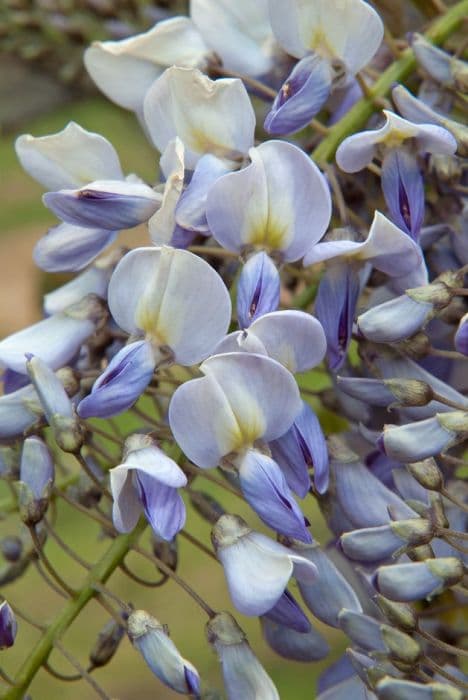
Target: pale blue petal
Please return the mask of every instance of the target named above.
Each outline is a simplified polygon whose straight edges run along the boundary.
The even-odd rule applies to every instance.
[[[211,187],[220,177],[228,172],[228,169],[223,161],[211,154],[207,154],[200,159],[196,166],[189,184],[182,193],[176,207],[175,214],[176,223],[181,227],[187,230],[203,233],[209,233],[209,230],[206,218],[206,206],[207,196]]]
[[[331,210],[330,192],[324,176],[306,154],[294,145],[279,141],[268,141],[249,151],[252,162],[244,169],[221,177],[212,187],[208,195],[206,215],[211,233],[222,246],[234,252],[240,252],[248,246],[280,251],[284,260],[291,261],[298,260],[323,236],[330,222]]]
[[[146,333],[156,345],[170,348],[177,363],[191,365],[201,361],[210,354],[227,331],[231,315],[231,303],[229,294],[219,274],[201,258],[185,250],[164,247],[160,248],[142,248],[133,250],[121,260],[113,274],[109,286],[109,307],[116,322],[129,333]]]
[[[115,240],[117,232],[103,229],[86,228],[63,223],[51,229],[48,233],[38,241],[34,249],[33,255],[35,263],[42,269],[48,272],[75,271],[80,270],[91,262],[107,247]]]
[[[307,126],[312,119],[322,108],[329,96],[332,84],[332,73],[328,62],[316,54],[306,56],[298,62],[289,76],[280,89],[265,120],[264,127],[269,134],[276,135],[291,134]]]
[[[44,204],[49,208],[60,218],[67,223],[80,227],[98,228],[113,231],[134,227],[146,221],[154,214],[161,204],[161,196],[146,184],[122,181],[102,180],[92,182],[81,189],[75,190],[63,189],[57,192],[46,193],[43,197]]]
[[[137,470],[136,475],[136,479],[139,489],[140,499],[143,505],[145,514],[155,534],[166,541],[171,541],[177,533],[181,530],[185,523],[186,515],[184,502],[176,489],[161,483],[156,479],[141,471]]]
[[[0,342],[0,363],[20,373],[26,374],[25,357],[26,353],[36,355],[50,367],[56,369],[65,365],[75,356],[81,345],[95,331],[95,324],[89,320],[72,318],[64,312],[50,317],[9,336]]]
[[[243,267],[237,285],[237,314],[239,326],[246,329],[251,323],[264,314],[277,310],[280,298],[280,277],[276,266],[266,253],[260,252],[251,257]]]
[[[312,538],[306,527],[305,518],[290,492],[285,479],[278,465],[270,458],[258,452],[249,450],[241,462],[239,468],[239,479],[242,492],[246,500],[265,523],[278,532],[301,541],[310,542]]]
[[[154,352],[150,343],[143,341],[137,341],[121,349],[113,358],[106,369],[94,384],[90,394],[79,403],[77,411],[81,418],[98,417],[109,417],[117,415],[131,407],[138,399],[144,391],[152,378],[156,362]]]

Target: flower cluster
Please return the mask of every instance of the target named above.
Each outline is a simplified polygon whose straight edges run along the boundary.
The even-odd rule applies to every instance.
[[[144,583],[123,560],[132,548],[155,563],[164,579],[177,583],[208,614],[206,636],[219,658],[229,700],[273,700],[280,697],[231,612],[216,611],[178,572],[177,540],[182,536],[221,564],[233,607],[242,615],[259,617],[264,639],[280,657],[301,662],[320,661],[330,653],[329,642],[309,617],[346,634],[350,649],[321,676],[317,698],[461,699],[468,683],[459,666],[463,628],[438,615],[439,609],[457,610],[466,598],[468,490],[462,476],[466,472],[468,319],[464,283],[468,268],[468,212],[465,164],[467,133],[460,119],[468,73],[467,64],[416,33],[407,51],[421,66],[418,96],[395,84],[391,98],[361,132],[354,121],[338,145],[335,164],[313,160],[322,143],[376,94],[375,72],[390,62],[389,50],[401,51],[400,41],[384,38],[384,25],[377,12],[364,0],[191,0],[190,15],[162,21],[149,31],[126,40],[94,43],[85,53],[85,67],[104,95],[135,114],[151,144],[160,154],[159,182],[147,182],[123,169],[116,150],[106,139],[72,122],[55,135],[19,137],[15,146],[23,168],[47,190],[42,200],[60,221],[37,242],[33,259],[46,272],[77,272],[73,279],[45,296],[43,320],[0,341],[3,393],[0,397],[0,472],[9,485],[26,534],[4,539],[2,583],[14,582],[39,557],[52,584],[71,598],[75,617],[90,598],[97,595],[114,614],[91,656],[91,669],[108,662],[116,651],[124,630],[155,676],[178,693],[206,699],[212,693],[191,662],[181,656],[166,627],[148,612],[122,603],[103,584],[117,566]],[[61,542],[47,508],[61,498],[98,522],[111,542],[105,565],[93,567],[81,596],[52,564],[45,549],[50,535]],[[61,622],[30,661],[30,669],[5,697],[18,698],[61,634]],[[16,633],[15,605],[0,605],[0,648],[13,645]],[[149,245],[128,251],[113,245],[120,231],[143,225]],[[213,552],[189,532],[196,513],[210,523]],[[232,493],[250,506],[251,522],[235,514]],[[462,1],[440,19],[457,26]],[[148,525],[152,533],[152,551],[137,542]],[[71,465],[66,480],[55,477],[55,465]],[[215,496],[198,487],[210,480],[218,484]],[[310,506],[318,502],[328,534]],[[290,591],[292,579],[302,602]]]

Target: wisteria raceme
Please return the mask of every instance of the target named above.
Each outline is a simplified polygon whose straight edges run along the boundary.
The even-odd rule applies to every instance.
[[[0,543],[0,696],[6,700],[22,700],[42,668],[52,697],[58,680],[81,680],[103,699],[122,695],[117,662],[114,688],[105,691],[95,670],[132,651],[119,644],[125,632],[152,675],[124,679],[131,695],[170,692],[201,699],[262,700],[316,697],[320,700],[462,700],[468,689],[464,666],[468,504],[467,468],[468,246],[468,130],[465,124],[468,67],[461,22],[468,14],[468,0],[394,3],[356,0],[190,0],[189,16],[173,16],[167,9],[146,33],[91,44],[83,58],[90,78],[111,101],[134,113],[149,144],[140,159],[160,163],[156,179],[130,172],[109,140],[72,122],[53,135],[18,135],[15,150],[23,168],[46,189],[42,202],[60,219],[35,245],[33,259],[45,273],[76,273],[61,285],[47,284],[42,318],[0,340],[0,472],[2,536]],[[91,600],[106,610],[106,623],[94,639],[84,621]],[[72,622],[87,641],[88,661],[73,658],[66,633]],[[282,664],[300,661],[308,684],[288,673],[256,644],[260,635]],[[58,592],[54,614],[34,607],[35,600],[49,600],[39,584]],[[38,570],[32,602],[16,584]],[[76,669],[73,676],[54,668],[56,650]],[[204,653],[199,616],[205,617],[206,641],[217,657]],[[257,632],[246,637],[242,616],[256,619]],[[124,230],[136,242],[128,249],[114,244]],[[319,678],[312,664],[334,656]],[[9,651],[14,644],[25,659],[20,667]]]

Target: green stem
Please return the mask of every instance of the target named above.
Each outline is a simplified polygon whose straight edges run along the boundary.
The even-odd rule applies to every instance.
[[[416,69],[416,62],[413,50],[408,48],[401,54],[401,58],[393,63],[369,89],[369,95],[365,96],[354,105],[344,117],[331,128],[329,133],[314,150],[312,154],[314,161],[321,165],[332,160],[339,145],[347,136],[363,128],[372,114],[379,109],[378,99],[387,95],[395,83],[402,82]],[[441,44],[456,30],[460,23],[468,14],[468,0],[461,0],[444,14],[435,20],[425,35],[428,40],[437,45]]]
[[[132,533],[118,536],[112,543],[104,555],[91,570],[81,590],[76,597],[68,602],[47,629],[44,635],[39,641],[26,660],[14,679],[15,687],[7,691],[2,700],[22,700],[25,692],[38,670],[47,659],[56,643],[87,604],[97,593],[94,583],[99,582],[106,582],[111,575],[124,559],[131,547],[135,544],[147,525],[142,519]]]

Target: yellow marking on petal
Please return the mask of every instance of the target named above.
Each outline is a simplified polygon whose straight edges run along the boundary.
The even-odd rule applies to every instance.
[[[191,128],[190,131],[188,141],[188,145],[190,149],[197,153],[209,153],[220,158],[236,159],[239,155],[238,151],[228,148],[227,144],[214,141],[209,136],[206,131],[199,128]]]
[[[281,224],[267,220],[267,221],[259,224],[250,230],[248,239],[248,243],[252,245],[275,250],[279,249],[281,250],[284,246],[288,232],[288,226],[285,224]]]
[[[230,439],[232,442],[232,452],[237,452],[242,449],[250,447],[263,435],[265,428],[264,423],[259,414],[257,413],[243,420],[237,418],[235,426],[231,432]]]
[[[309,46],[310,49],[315,52],[322,57],[330,60],[336,57],[336,54],[333,47],[330,43],[325,32],[322,27],[317,27],[314,31],[311,38]]]
[[[397,148],[401,146],[404,142],[410,138],[413,138],[416,134],[417,130],[410,129],[402,130],[404,129],[391,128],[388,134],[383,136],[380,143],[384,143],[388,148]]]

